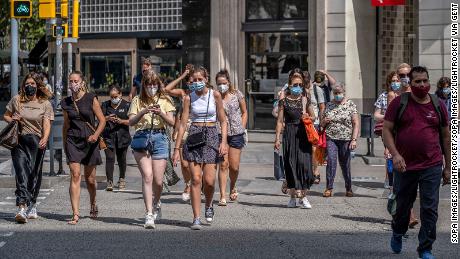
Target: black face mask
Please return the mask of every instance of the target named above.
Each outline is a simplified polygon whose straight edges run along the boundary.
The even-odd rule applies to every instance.
[[[25,90],[25,94],[28,96],[34,96],[36,94],[37,90],[38,89],[34,86],[29,84],[27,85],[25,85],[24,90]]]

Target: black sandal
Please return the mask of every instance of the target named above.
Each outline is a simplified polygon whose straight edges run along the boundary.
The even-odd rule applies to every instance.
[[[320,182],[320,175],[318,174],[319,175],[314,175],[314,184],[319,184]]]
[[[98,216],[98,209],[97,205],[93,204],[95,205],[91,205],[90,216],[91,219],[96,219]]]

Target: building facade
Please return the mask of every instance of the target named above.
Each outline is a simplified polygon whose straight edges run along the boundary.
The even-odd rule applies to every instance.
[[[117,82],[126,89],[130,87],[132,79],[140,69],[140,58],[149,56],[154,62],[156,70],[165,78],[175,78],[187,63],[199,64],[209,68],[212,80],[217,71],[225,67],[230,71],[231,79],[246,96],[249,112],[249,129],[274,129],[274,120],[271,115],[272,102],[276,91],[286,83],[289,71],[296,67],[313,72],[321,69],[326,70],[338,80],[346,83],[348,97],[355,101],[361,113],[372,113],[374,100],[382,90],[386,75],[401,63],[418,64],[428,66],[433,86],[440,76],[450,76],[448,51],[450,15],[450,0],[407,0],[404,6],[373,7],[370,0],[199,0],[142,0],[133,2],[128,0],[81,0],[81,25],[79,41],[74,47],[76,69],[81,69],[89,78],[93,89],[104,89],[110,82]]]

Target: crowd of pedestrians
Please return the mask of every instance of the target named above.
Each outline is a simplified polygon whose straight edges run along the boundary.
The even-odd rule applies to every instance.
[[[63,127],[64,151],[71,175],[69,190],[72,214],[69,224],[76,225],[80,218],[80,188],[82,167],[90,199],[90,218],[98,218],[98,207],[96,201],[96,166],[102,165],[101,150],[105,152],[105,168],[107,179],[107,191],[126,188],[126,157],[130,146],[142,177],[142,190],[145,208],[145,228],[154,228],[161,215],[161,196],[168,159],[176,166],[180,161],[185,187],[181,197],[186,202],[191,202],[193,216],[191,229],[201,230],[201,196],[205,196],[204,219],[211,224],[215,216],[213,197],[217,177],[220,191],[219,206],[228,206],[227,198],[235,202],[239,195],[237,186],[241,156],[247,141],[246,127],[248,116],[244,95],[231,80],[228,70],[221,70],[215,76],[216,87],[211,84],[211,77],[206,68],[187,65],[182,75],[166,85],[146,58],[142,65],[142,72],[134,78],[128,101],[123,98],[120,87],[111,84],[108,92],[110,99],[101,104],[95,94],[89,92],[84,76],[80,71],[72,72],[68,78],[70,95],[61,101],[64,122]],[[374,104],[375,134],[381,136],[385,147],[384,156],[387,160],[385,169],[386,187],[390,188],[389,211],[393,218],[392,225],[391,250],[400,254],[402,247],[402,238],[408,229],[419,223],[413,210],[413,204],[420,189],[421,221],[418,252],[422,258],[430,258],[432,245],[436,237],[436,226],[440,183],[450,183],[450,78],[444,77],[437,82],[435,94],[430,94],[430,80],[426,68],[403,63],[387,76],[384,90]],[[274,106],[273,115],[277,118],[274,149],[282,155],[284,179],[282,191],[290,195],[286,207],[310,209],[314,206],[307,198],[312,185],[321,183],[319,167],[326,164],[324,197],[332,197],[337,166],[341,169],[345,183],[346,197],[353,197],[351,160],[357,145],[360,123],[357,106],[347,95],[347,87],[324,70],[316,71],[312,79],[309,72],[295,68],[289,74],[288,81],[278,94],[278,99]],[[42,164],[54,116],[53,107],[49,100],[52,96],[44,75],[30,73],[23,81],[19,95],[13,97],[6,107],[5,122],[20,124],[19,143],[11,149],[17,184],[16,199],[18,211],[14,219],[21,224],[38,217],[36,203],[42,176]],[[324,137],[326,154],[317,155],[322,136]],[[115,159],[118,164],[118,182],[114,184]],[[135,133],[131,138],[130,127],[134,127]],[[171,151],[170,139],[176,144]],[[230,178],[230,190],[225,189]],[[167,129],[174,129],[170,137]]]

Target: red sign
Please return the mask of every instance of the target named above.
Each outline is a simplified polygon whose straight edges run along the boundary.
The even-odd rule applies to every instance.
[[[386,6],[401,5],[405,5],[405,0],[372,0],[372,6]]]

